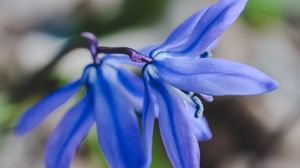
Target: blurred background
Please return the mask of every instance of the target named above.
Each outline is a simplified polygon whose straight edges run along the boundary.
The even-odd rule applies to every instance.
[[[147,45],[161,42],[175,26],[202,7],[213,2],[213,0],[75,0],[0,0],[0,7],[0,168],[43,168],[43,153],[44,145],[48,135],[63,114],[64,109],[52,115],[38,128],[24,137],[17,137],[13,131],[14,126],[21,113],[38,100],[66,82],[79,77],[84,66],[91,61],[88,51],[84,49],[73,49],[80,45],[78,42],[66,43],[69,38],[78,36],[83,31],[91,31],[99,37],[101,45],[110,46],[126,46],[138,49]],[[266,95],[243,97],[216,97],[214,103],[205,103],[205,114],[208,118],[209,124],[213,132],[213,140],[200,143],[201,149],[201,167],[209,168],[300,168],[300,91],[298,87],[300,83],[300,0],[250,0],[245,11],[237,22],[223,35],[217,48],[214,53],[215,56],[234,60],[256,67],[280,82],[280,89]],[[98,147],[95,132],[91,130],[90,134],[81,146],[72,165],[73,168],[106,168],[107,166]],[[159,131],[156,127],[153,154],[153,168],[164,168],[171,167],[165,152],[159,136]]]

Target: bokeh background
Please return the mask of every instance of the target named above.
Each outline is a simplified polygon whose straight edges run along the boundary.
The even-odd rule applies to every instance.
[[[72,49],[81,44],[76,42],[66,45],[69,38],[78,36],[83,31],[90,31],[96,34],[100,40],[100,44],[107,46],[127,46],[138,49],[147,45],[161,42],[175,26],[200,8],[213,2],[212,0],[52,0],[0,0],[0,168],[43,168],[43,151],[45,142],[49,133],[54,127],[63,113],[64,108],[52,115],[38,128],[24,137],[15,136],[13,129],[17,119],[23,111],[35,102],[67,81],[79,77],[84,66],[91,61],[88,51],[84,49]],[[254,66],[268,74],[280,82],[280,88],[274,92],[265,95],[244,97],[217,97],[214,102],[205,104],[205,114],[208,118],[214,136],[211,141],[200,143],[201,149],[201,167],[209,168],[300,168],[300,92],[299,88],[300,84],[300,0],[250,0],[245,11],[237,22],[223,35],[217,48],[214,53],[215,56],[234,60]],[[95,132],[92,131],[80,148],[72,165],[73,168],[103,168],[107,167],[98,147]],[[153,154],[153,168],[166,168],[171,167],[165,152],[159,136],[159,131],[156,127]]]

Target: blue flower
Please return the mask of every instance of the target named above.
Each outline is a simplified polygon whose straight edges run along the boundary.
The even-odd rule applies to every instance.
[[[33,106],[22,116],[17,125],[16,130],[17,134],[22,135],[28,133],[47,117],[50,113],[55,111],[73,97],[81,87],[85,87],[85,94],[65,115],[48,139],[45,152],[45,163],[48,168],[68,168],[79,146],[94,123],[96,124],[99,143],[105,157],[111,167],[119,168],[132,167],[145,167],[145,159],[144,150],[137,117],[135,113],[136,110],[141,110],[143,101],[143,83],[136,75],[122,67],[120,61],[115,61],[112,56],[107,55],[101,60],[97,58],[97,40],[91,33],[83,33],[83,36],[89,40],[89,47],[94,63],[86,67],[81,78],[64,86],[51,94]]]
[[[86,88],[85,96],[66,115],[49,139],[47,147],[45,160],[48,167],[68,167],[80,143],[94,122],[96,123],[100,146],[111,167],[127,167],[132,168],[149,167],[151,162],[154,121],[157,117],[163,142],[170,160],[174,167],[199,167],[200,157],[198,142],[210,139],[212,135],[206,120],[202,114],[204,109],[201,101],[194,93],[200,94],[205,101],[213,101],[213,96],[232,95],[252,95],[264,93],[274,90],[278,87],[277,82],[255,68],[239,63],[218,58],[211,58],[211,51],[215,46],[219,37],[238,17],[246,5],[247,0],[220,0],[214,4],[194,14],[175,29],[162,44],[147,47],[139,52],[128,47],[108,47],[98,46],[95,37],[85,32],[83,36],[89,39],[91,54],[95,63],[86,67],[81,79],[65,86],[52,94],[28,110],[21,119],[17,128],[18,134],[24,134],[33,128],[51,112],[55,110],[73,96],[82,85]],[[142,68],[142,82],[137,76],[123,68],[122,63],[137,65]],[[142,136],[139,129],[138,121],[135,111],[142,111]],[[106,55],[102,60],[96,59],[99,53],[128,55],[129,57]]]
[[[192,94],[197,93],[209,101],[212,101],[213,96],[232,95],[254,95],[268,92],[277,88],[279,84],[268,76],[254,68],[243,64],[218,58],[209,58],[210,51],[214,46],[220,36],[238,17],[246,5],[247,0],[219,0],[218,2],[194,14],[175,29],[162,44],[153,47],[148,50],[151,61],[147,62],[143,68],[143,77],[145,92],[143,115],[142,123],[143,127],[143,133],[146,146],[147,164],[151,162],[152,139],[155,116],[158,116],[158,122],[163,142],[170,160],[174,167],[179,167],[194,168],[199,167],[200,155],[198,141],[206,140],[211,138],[211,133],[207,125],[205,118],[201,116],[203,109],[200,99]]]

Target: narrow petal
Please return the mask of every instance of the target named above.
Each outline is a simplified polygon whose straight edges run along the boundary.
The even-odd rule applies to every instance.
[[[199,21],[195,27],[193,32],[190,36],[186,43],[185,43],[179,47],[174,48],[169,52],[178,55],[197,56],[205,51],[224,31],[228,29],[228,28],[238,17],[243,10],[248,0],[220,0],[209,7]]]
[[[73,95],[77,92],[81,85],[81,80],[77,80],[77,81],[70,83],[55,91],[33,106],[25,112],[18,122],[17,126],[16,127],[16,133],[20,135],[24,135],[25,134],[34,128],[47,117],[50,113],[58,108],[68,101]]]
[[[157,45],[152,45],[142,48],[144,49],[139,50],[139,52],[145,55],[150,57],[152,52],[153,52],[153,50],[157,48],[159,45],[155,44]]]
[[[207,9],[208,8],[201,9],[203,10],[198,11],[194,14],[188,18],[171,32],[165,41],[160,45],[157,48],[154,52],[154,56],[155,55],[160,52],[166,51],[167,49],[172,47],[177,46],[185,41],[185,39],[189,37],[193,31],[195,27]]]
[[[157,96],[157,101],[159,105],[159,125],[162,138],[165,147],[168,155],[172,164],[176,168],[178,167],[183,168],[183,167],[190,168],[196,168],[200,166],[200,154],[197,139],[190,125],[190,122],[184,113],[186,113],[186,109],[183,100],[177,97],[180,97],[175,91],[172,87],[164,83],[158,79],[153,79],[155,81],[157,89],[161,92]]]
[[[155,105],[157,104],[155,96],[151,87],[151,82],[146,68],[144,68],[143,71],[145,94],[144,99],[144,104],[142,114],[142,121],[143,135],[145,146],[147,161],[146,167],[149,167],[152,159],[152,151],[153,137],[153,133],[155,117],[156,111],[158,110],[156,106]]]
[[[59,124],[49,137],[46,147],[45,160],[47,168],[69,168],[72,161],[78,148],[82,141],[86,136],[92,125],[94,121],[89,104],[89,99],[86,95],[82,100],[67,112]]]
[[[219,38],[217,39],[209,45],[207,49],[205,51],[211,52],[218,46],[219,42]]]
[[[123,91],[123,94],[126,95],[126,99],[127,97],[134,106],[135,106],[136,110],[141,111],[143,104],[144,89],[143,82],[139,77],[130,71],[122,67],[120,67],[116,68],[118,80],[115,82],[118,82],[122,91]]]
[[[165,59],[155,60],[153,63],[156,67],[159,75],[162,79],[174,86],[180,89],[197,93],[215,96],[226,95],[252,95],[259,94],[272,91],[278,87],[277,82],[272,79],[268,76],[254,68],[243,64],[227,60],[215,58],[198,59],[190,58],[179,59],[169,58],[163,58]]]
[[[103,65],[102,67],[90,72],[87,86],[89,91],[93,94],[93,102],[92,106],[96,122],[99,143],[101,147],[102,151],[110,166],[114,168],[140,167],[144,167],[145,161],[145,157],[143,148],[142,137],[140,133],[137,117],[134,111],[133,105],[130,104],[114,82],[117,74],[115,70],[109,66]]]
[[[198,118],[195,118],[194,115],[191,115],[193,111],[189,111],[189,113],[188,117],[191,122],[191,125],[194,132],[196,136],[198,141],[206,141],[211,139],[212,137],[212,133],[209,127],[207,120],[205,116],[202,116]]]

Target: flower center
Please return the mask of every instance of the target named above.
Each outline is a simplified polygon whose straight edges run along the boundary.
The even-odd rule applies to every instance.
[[[98,60],[97,56],[99,53],[112,54],[123,54],[128,55],[131,60],[131,61],[139,63],[148,63],[152,62],[152,59],[141,53],[131,48],[125,47],[110,47],[98,46],[98,42],[97,38],[94,34],[87,32],[85,32],[80,35],[84,38],[87,39],[90,52],[92,56],[94,64],[97,65],[101,64],[100,63],[99,58]]]

